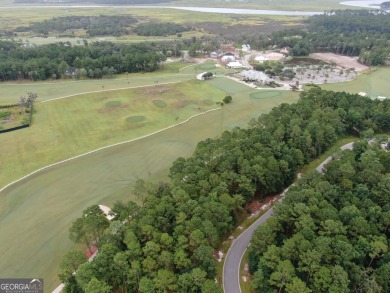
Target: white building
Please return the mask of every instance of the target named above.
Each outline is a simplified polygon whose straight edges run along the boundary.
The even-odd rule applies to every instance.
[[[228,56],[223,56],[221,59],[222,62],[226,63],[231,62],[235,62],[236,60],[234,56],[226,55]]]
[[[204,75],[205,74],[208,72],[204,72],[199,74],[195,77],[199,80],[205,80]]]
[[[242,51],[247,53],[251,51],[251,48],[249,44],[243,44],[242,47]]]
[[[269,59],[264,56],[256,56],[255,59],[256,62],[262,63],[269,60]]]
[[[243,66],[240,62],[236,62],[236,61],[234,62],[229,62],[227,65],[228,68],[236,69],[243,68]]]

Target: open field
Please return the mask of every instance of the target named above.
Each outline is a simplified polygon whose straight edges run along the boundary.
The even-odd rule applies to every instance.
[[[355,68],[356,71],[361,72],[369,69],[369,67],[365,65],[358,62],[357,59],[349,56],[345,56],[337,54],[331,53],[311,53],[310,57],[324,61],[329,63],[333,63],[333,62],[339,66],[344,68],[346,69]]]
[[[221,102],[225,94],[222,90],[217,89],[208,83],[193,80],[188,82],[127,90],[122,90],[99,93],[87,94],[45,103],[37,103],[33,126],[27,129],[2,134],[2,143],[0,147],[1,158],[0,163],[2,167],[0,182],[1,186],[38,168],[57,161],[104,146],[138,137],[143,135],[182,121],[195,114],[217,107],[216,102]]]
[[[215,0],[211,1],[205,0],[178,0],[175,1],[156,4],[160,6],[182,6],[205,7],[223,7],[236,8],[259,9],[286,10],[298,10],[315,11],[335,9],[347,9],[349,6],[341,5],[339,4],[339,0],[312,1],[302,0],[278,0],[274,1],[264,0],[248,0],[244,1],[240,0]],[[12,0],[0,0],[0,6],[15,6]],[[22,3],[18,5],[28,5],[30,4]]]
[[[147,86],[153,86],[166,83],[178,82],[194,78],[195,69],[189,69],[179,73],[180,68],[192,65],[188,63],[174,62],[163,65],[162,69],[155,72],[145,74],[141,73],[117,75],[114,79],[84,80],[59,80],[38,82],[24,81],[15,81],[5,82],[0,84],[0,105],[11,103],[16,103],[21,95],[25,95],[27,91],[38,93],[38,102],[54,99],[61,97],[73,95],[86,92],[108,91],[120,88],[122,89]]]
[[[359,74],[354,81],[342,83],[335,83],[331,84],[321,85],[322,88],[329,90],[339,91],[343,91],[351,93],[355,93],[364,92],[369,96],[375,98],[379,96],[384,96],[390,98],[390,82],[389,84],[390,68],[388,67],[384,67],[382,68],[374,69],[371,71]]]
[[[5,8],[0,8],[1,14],[0,18],[1,24],[1,29],[14,29],[20,26],[26,26],[34,22],[38,22],[55,17],[90,15],[130,15],[138,19],[140,23],[149,21],[154,22],[173,22],[196,27],[196,29],[188,32],[184,32],[182,38],[199,37],[203,35],[238,35],[244,31],[247,33],[270,32],[287,27],[301,26],[305,17],[301,16],[263,15],[226,14],[218,13],[207,13],[181,10],[171,9],[146,9],[112,8],[94,8],[55,8],[45,9],[45,13],[42,13],[42,9],[34,8],[9,9]],[[84,38],[91,42],[104,40],[108,41],[119,42],[162,41],[178,40],[181,39],[174,35],[163,37],[153,37],[139,36],[134,33],[118,37],[109,36],[95,37],[89,38],[81,35],[79,30],[73,31],[75,37],[68,37],[49,34],[48,37],[38,36],[32,33],[19,33],[13,38],[24,42],[38,45],[59,42],[69,42],[75,44],[80,44]],[[68,36],[72,33],[68,31]]]
[[[220,77],[192,90],[201,102],[213,97],[207,94],[216,93],[233,94],[233,103],[225,106],[220,110],[208,113],[204,116],[195,118],[187,123],[132,143],[109,148],[43,171],[4,190],[0,195],[0,217],[1,251],[8,251],[2,255],[0,266],[0,277],[36,275],[44,277],[48,290],[54,289],[58,281],[56,275],[61,256],[72,245],[67,239],[67,231],[71,223],[85,207],[99,202],[110,206],[116,199],[131,199],[129,186],[138,178],[157,180],[165,179],[171,163],[179,156],[189,156],[199,141],[209,137],[217,137],[222,131],[238,126],[245,126],[249,120],[283,102],[293,102],[297,100],[297,93],[273,91],[271,95],[266,91],[254,91],[243,85],[237,84],[227,87],[232,81]],[[28,147],[23,139],[19,145],[12,136],[6,138],[13,146],[17,145],[15,160],[14,164],[30,166],[21,171],[25,174],[30,172],[33,164],[35,168],[55,160],[49,151],[44,151],[39,148],[46,148],[45,144],[39,141],[40,135],[53,139],[56,135],[47,124],[55,113],[69,117],[73,115],[91,115],[80,111],[76,114],[77,106],[71,106],[70,100],[76,103],[96,103],[95,110],[103,105],[107,106],[107,101],[98,101],[101,95],[96,95],[86,99],[71,98],[39,105],[35,120],[35,126],[19,134],[30,140]],[[77,153],[81,153],[82,143],[75,139],[61,142],[66,146],[57,145],[53,147],[66,148],[80,147]],[[79,131],[85,135],[93,122],[102,123],[95,120],[89,123],[85,122],[78,130],[69,130],[70,137]],[[95,134],[98,138],[112,133],[118,133],[111,122],[111,131]],[[34,155],[23,159],[20,154],[26,153],[30,149]],[[20,177],[19,171],[14,170],[7,177]],[[122,141],[126,138],[118,136],[117,141]],[[186,93],[190,95],[191,88],[186,88]],[[7,169],[2,163],[2,174]],[[65,125],[57,129],[63,132]],[[228,89],[223,91],[212,86]],[[66,108],[73,109],[61,114]],[[137,113],[132,116],[147,115]],[[201,87],[207,87],[204,93]],[[163,106],[160,101],[158,105]]]
[[[226,0],[216,0],[212,1],[204,0],[179,0],[177,1],[171,2],[163,4],[169,6],[178,6],[221,7],[238,8],[261,9],[284,10],[290,10],[317,11],[335,9],[345,9],[349,6],[340,5],[338,0],[313,1],[297,0],[278,0],[274,1],[264,0],[249,0],[245,1],[239,0],[231,0],[227,2]]]

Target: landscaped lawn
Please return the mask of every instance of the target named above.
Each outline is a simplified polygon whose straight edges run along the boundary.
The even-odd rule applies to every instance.
[[[71,95],[75,95],[86,92],[95,92],[112,90],[120,88],[124,89],[152,85],[152,86],[164,83],[172,83],[186,80],[193,79],[195,73],[191,71],[187,72],[177,72],[180,68],[191,65],[187,63],[173,62],[164,65],[161,70],[151,73],[122,74],[111,79],[110,78],[97,80],[60,80],[36,82],[26,81],[14,81],[1,83],[0,100],[0,105],[18,102],[20,96],[26,95],[26,92],[34,92],[38,94],[37,102],[44,101]]]
[[[117,199],[127,200],[134,199],[131,195],[131,185],[137,179],[164,180],[173,161],[180,156],[189,156],[199,141],[211,137],[217,137],[225,130],[247,125],[248,121],[284,102],[290,103],[297,100],[297,93],[274,91],[257,91],[222,77],[211,81],[193,81],[164,86],[86,95],[45,103],[38,103],[33,128],[4,134],[1,141],[6,143],[0,147],[1,159],[0,177],[1,186],[47,164],[105,145],[143,135],[165,126],[173,124],[199,112],[216,107],[215,101],[221,101],[228,92],[218,88],[229,85],[236,89],[233,94],[233,102],[219,110],[197,117],[184,124],[133,142],[106,149],[42,171],[2,191],[0,195],[0,250],[5,252],[0,263],[0,277],[36,275],[44,278],[48,290],[52,290],[59,282],[57,276],[59,262],[64,252],[72,246],[68,238],[68,229],[73,220],[81,214],[82,210],[93,204],[106,204],[110,206]]]

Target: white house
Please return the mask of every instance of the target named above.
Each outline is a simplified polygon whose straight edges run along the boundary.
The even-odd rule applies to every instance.
[[[235,62],[236,60],[234,56],[226,55],[222,57],[221,60],[222,62],[226,63],[231,62]]]
[[[269,60],[269,59],[264,56],[260,55],[262,56],[256,56],[255,59],[256,62],[262,63]]]
[[[363,97],[367,96],[367,93],[363,92],[360,92],[357,94]]]
[[[387,98],[384,96],[378,96],[377,99],[381,101],[383,101]]]
[[[233,61],[235,62],[229,62],[227,65],[228,68],[236,69],[243,68],[243,65],[239,62]]]
[[[204,75],[205,74],[208,72],[204,72],[199,74],[195,77],[199,80],[205,80]]]
[[[242,47],[242,51],[247,53],[248,52],[252,51],[251,50],[251,48],[249,44],[243,44]]]

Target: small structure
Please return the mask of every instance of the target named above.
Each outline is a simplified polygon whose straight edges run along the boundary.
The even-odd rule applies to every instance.
[[[206,79],[205,76],[208,72],[204,72],[199,74],[195,77],[199,80],[205,80]]]
[[[239,62],[235,61],[233,62],[229,62],[227,65],[228,68],[234,69],[238,69],[243,68],[243,65]]]
[[[231,62],[235,62],[236,60],[234,56],[233,54],[233,56],[229,55],[224,55],[221,59],[222,62],[226,63]]]
[[[280,53],[288,55],[290,52],[290,47],[283,47],[280,51]]]
[[[367,93],[363,92],[360,92],[357,94],[363,97],[367,96]]]
[[[242,47],[242,51],[247,53],[251,51],[251,48],[249,44],[243,44]]]
[[[223,56],[223,52],[220,50],[216,50],[218,51],[214,51],[210,53],[210,57],[212,58],[216,58],[215,59],[222,57],[220,56]]]
[[[377,99],[381,101],[385,100],[387,98],[383,96],[378,96]]]
[[[255,59],[256,62],[262,63],[269,60],[269,59],[264,56],[260,55],[262,56],[256,56]]]

